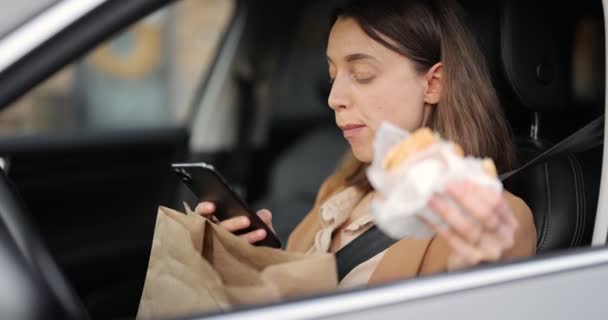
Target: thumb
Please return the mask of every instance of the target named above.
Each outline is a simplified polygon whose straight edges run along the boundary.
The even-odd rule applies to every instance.
[[[270,227],[272,228],[272,212],[267,209],[262,209],[258,211],[257,210],[257,214],[262,220],[262,221]]]

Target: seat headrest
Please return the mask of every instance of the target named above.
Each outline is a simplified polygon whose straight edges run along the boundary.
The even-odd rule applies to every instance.
[[[501,57],[506,79],[514,93],[523,105],[532,111],[539,112],[547,111],[566,106],[570,98],[570,82],[569,41],[564,36],[568,30],[567,19],[562,19],[562,11],[555,1],[531,1],[516,0],[505,1],[502,13],[500,27],[500,45]]]
[[[526,109],[535,112],[559,112],[570,106],[590,103],[603,109],[604,83],[604,37],[602,7],[601,0],[585,1],[575,6],[544,0],[537,1],[513,0],[506,0],[503,4],[500,20],[500,57],[506,81],[515,96]]]

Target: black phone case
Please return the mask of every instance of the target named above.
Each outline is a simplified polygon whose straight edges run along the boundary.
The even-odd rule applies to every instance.
[[[173,170],[201,202],[206,201],[214,203],[216,207],[215,216],[221,221],[240,216],[248,216],[252,224],[247,228],[234,234],[242,234],[259,229],[265,229],[267,234],[266,238],[254,244],[276,248],[282,247],[280,241],[269,227],[255,214],[251,211],[245,203],[232,188],[223,176],[211,165],[204,163],[193,163],[189,164],[173,164]]]

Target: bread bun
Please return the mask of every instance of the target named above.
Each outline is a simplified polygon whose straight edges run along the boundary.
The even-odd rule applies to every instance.
[[[439,141],[438,139],[429,128],[423,127],[411,133],[408,138],[405,139],[393,147],[386,155],[383,162],[384,168],[389,170],[392,169],[407,159],[412,155],[425,149]]]
[[[414,131],[405,139],[389,150],[384,159],[383,164],[384,168],[390,171],[405,161],[414,154],[423,150],[435,144],[440,142],[440,138],[438,134],[434,133],[429,127],[424,127]],[[493,161],[489,158],[484,158],[482,162],[483,170],[489,175],[493,177],[498,177],[497,170]],[[461,157],[465,155],[463,148],[458,143],[452,143],[453,150],[455,154]]]
[[[498,175],[496,167],[492,159],[488,158],[484,158],[482,164],[484,171],[489,175],[493,177],[498,177]]]

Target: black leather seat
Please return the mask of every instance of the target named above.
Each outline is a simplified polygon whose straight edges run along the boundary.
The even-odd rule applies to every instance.
[[[88,315],[77,296],[69,285],[31,224],[27,220],[27,215],[15,191],[14,187],[5,174],[3,170],[0,170],[0,278],[2,282],[2,288],[0,295],[0,309],[2,313],[2,318],[9,319],[87,319]]]
[[[594,93],[596,97],[580,97],[572,90],[578,86],[573,75],[579,73],[573,54],[574,50],[585,50],[575,46],[591,46],[590,41],[581,41],[576,31],[581,22],[580,18],[587,8],[574,9],[570,6],[560,6],[556,2],[542,1],[531,4],[525,0],[506,1],[501,11],[500,40],[501,61],[507,86],[516,102],[506,108],[523,108],[532,115],[528,120],[530,131],[519,132],[516,137],[519,165],[539,154],[603,112],[603,90]],[[590,245],[598,199],[603,146],[599,146],[585,152],[564,154],[545,161],[520,173],[504,183],[508,189],[523,199],[532,209],[538,237],[538,252],[542,253],[554,250]]]

